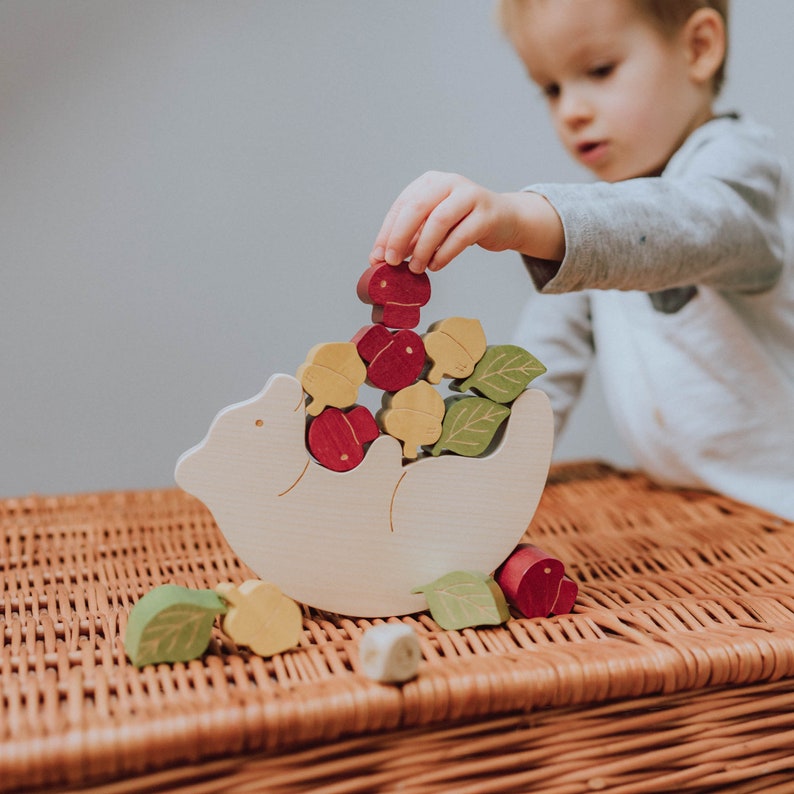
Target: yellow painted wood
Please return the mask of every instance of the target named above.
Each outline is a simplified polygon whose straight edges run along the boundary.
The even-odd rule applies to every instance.
[[[418,382],[397,392],[389,397],[386,403],[387,407],[378,413],[377,419],[383,431],[403,442],[403,456],[409,459],[416,459],[419,446],[435,443],[441,434],[442,422],[445,412],[445,403],[440,394],[424,380]]]
[[[311,415],[316,417],[325,407],[330,406],[342,409],[352,406],[356,402],[359,388],[366,380],[366,366],[358,354],[355,344],[351,342],[321,343],[311,348],[304,363],[297,369],[297,377],[304,389],[312,398],[306,411]]]
[[[294,601],[283,594],[277,586],[261,580],[250,579],[238,586],[228,583],[219,583],[214,590],[227,604],[227,611],[222,620],[222,629],[236,644],[248,647],[259,656],[271,656],[297,646],[302,633],[302,615],[300,607]]]
[[[472,318],[450,317],[432,324],[423,338],[427,357],[431,361],[431,366],[426,376],[428,382],[437,384],[444,378],[462,379],[471,375],[477,362],[481,359],[487,348],[487,341],[480,321]]]

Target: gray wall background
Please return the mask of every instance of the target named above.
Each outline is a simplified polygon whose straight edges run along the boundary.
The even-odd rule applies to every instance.
[[[0,496],[170,485],[178,454],[201,439],[218,409],[257,393],[272,372],[294,372],[315,342],[347,340],[369,318],[369,309],[358,301],[354,288],[383,215],[400,188],[427,168],[455,170],[500,191],[542,180],[581,180],[589,177],[568,161],[551,133],[541,100],[492,23],[487,0],[404,0],[394,3],[354,0],[109,2],[105,0],[1,0],[0,5],[0,414]],[[721,106],[741,109],[776,128],[789,158],[794,154],[794,110],[791,103],[793,3],[789,0],[734,0],[728,88]],[[433,298],[423,312],[423,324],[454,314],[480,317],[491,343],[508,342],[529,284],[516,255],[470,250],[433,280]],[[630,462],[609,421],[594,377],[565,434],[556,445],[556,459],[596,457],[622,464]]]

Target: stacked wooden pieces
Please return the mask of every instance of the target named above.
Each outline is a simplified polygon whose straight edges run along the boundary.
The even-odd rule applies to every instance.
[[[349,342],[320,343],[311,349],[296,375],[309,398],[307,444],[313,459],[333,471],[348,471],[362,463],[367,447],[382,432],[400,440],[405,460],[415,460],[422,449],[436,457],[444,451],[472,457],[486,453],[510,412],[510,405],[545,368],[533,355],[512,344],[488,347],[483,327],[477,318],[451,317],[431,324],[423,336],[413,330],[420,322],[420,309],[431,298],[428,273],[414,274],[405,262],[396,267],[383,263],[368,268],[359,279],[357,293],[362,300],[373,305],[372,324],[361,328]],[[359,387],[366,383],[383,391],[382,408],[374,418],[365,406],[357,405]],[[450,388],[458,392],[475,391],[475,395],[444,398],[433,387],[445,379],[452,381]]]
[[[503,621],[507,609],[504,593],[486,614],[476,608],[477,600],[501,589],[492,575],[510,555],[529,524],[545,483],[552,449],[553,423],[547,396],[527,385],[546,368],[528,352],[511,345],[488,346],[480,321],[456,316],[431,324],[422,336],[414,330],[430,294],[429,276],[413,274],[406,264],[370,266],[358,280],[357,296],[373,306],[371,321],[346,341],[314,345],[294,377],[275,374],[258,396],[220,412],[204,441],[179,459],[176,475],[178,483],[208,506],[231,544],[256,573],[296,601],[339,614],[389,617],[444,606],[460,614],[444,623]],[[382,407],[374,416],[357,398],[364,383],[382,390]],[[547,614],[567,601],[539,599]],[[435,387],[446,378],[453,393],[445,399]],[[435,584],[449,575],[462,581],[449,588]],[[527,599],[510,598],[516,609],[527,608]],[[537,568],[531,568],[532,592],[536,591]],[[564,586],[552,576],[542,587]]]

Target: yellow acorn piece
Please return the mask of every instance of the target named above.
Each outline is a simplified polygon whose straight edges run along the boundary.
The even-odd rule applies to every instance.
[[[353,342],[342,343],[321,343],[311,348],[304,363],[298,368],[296,376],[305,390],[312,398],[306,410],[312,416],[318,416],[326,406],[331,406],[342,409],[355,405],[358,395],[358,389],[365,381],[367,372],[366,365],[360,357]]]
[[[434,443],[440,437],[445,409],[445,403],[440,394],[424,380],[418,382],[395,393],[387,402],[387,407],[378,413],[377,419],[384,432],[403,441],[403,456],[412,460],[417,457],[417,447]]]
[[[283,594],[275,585],[254,578],[236,586],[230,583],[219,583],[214,590],[227,604],[228,609],[222,620],[222,629],[236,644],[245,646],[258,655],[268,657],[296,646],[302,634],[302,613],[297,603]]]
[[[475,366],[485,353],[487,344],[483,329],[479,320],[459,317],[451,317],[432,324],[423,338],[427,357],[431,362],[431,367],[426,376],[427,381],[434,384],[440,383],[442,377],[458,379],[468,377],[473,371]]]

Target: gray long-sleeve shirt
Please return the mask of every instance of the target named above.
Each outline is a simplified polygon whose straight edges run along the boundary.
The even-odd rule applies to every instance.
[[[696,130],[673,157],[661,177],[584,185],[533,185],[526,189],[545,195],[561,217],[566,237],[566,256],[561,264],[524,258],[539,294],[530,300],[517,330],[517,341],[540,358],[550,371],[538,385],[549,393],[561,429],[595,352],[607,401],[619,431],[641,467],[664,483],[710,488],[794,518],[794,246],[786,169],[767,130],[749,121],[722,116]]]

